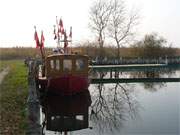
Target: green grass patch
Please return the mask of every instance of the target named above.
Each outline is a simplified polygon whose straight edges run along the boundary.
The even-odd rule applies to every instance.
[[[8,61],[6,61],[0,60],[0,73],[6,66],[7,68]]]
[[[0,63],[3,68],[8,66],[9,68],[9,73],[5,77],[3,81],[0,86],[0,131],[1,131],[3,135],[6,134],[10,135],[8,134],[18,135],[25,134],[25,130],[27,125],[26,114],[26,106],[27,106],[26,102],[28,93],[27,82],[27,69],[24,64],[23,61],[17,60],[13,60],[9,61],[4,61]]]

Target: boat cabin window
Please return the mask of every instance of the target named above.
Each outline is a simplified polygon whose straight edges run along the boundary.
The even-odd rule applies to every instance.
[[[68,59],[64,59],[63,62],[63,70],[66,71],[71,71],[72,69],[72,60]]]
[[[79,71],[84,70],[85,66],[85,63],[83,59],[77,59],[76,62],[76,70]]]
[[[60,61],[58,60],[56,60],[56,70],[60,70]]]
[[[76,115],[76,120],[79,120],[83,121],[84,119],[83,115]]]
[[[60,62],[57,58],[56,60],[50,60],[50,66],[51,70],[57,69],[55,70],[60,70]]]
[[[52,60],[51,59],[50,64],[51,69],[54,69],[54,60]]]
[[[53,55],[48,57],[47,56],[46,65],[46,76],[49,77],[57,77],[63,75],[69,74],[76,75],[88,75],[88,58],[83,56],[73,55]]]

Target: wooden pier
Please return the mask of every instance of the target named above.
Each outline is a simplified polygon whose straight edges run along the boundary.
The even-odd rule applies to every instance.
[[[147,72],[145,71],[151,72],[152,71],[154,72],[163,71],[163,70],[167,72],[167,71],[174,70],[180,70],[180,64],[169,65],[165,64],[132,64],[130,65],[102,65],[90,66],[90,67],[92,71],[101,73],[105,72],[109,72],[109,78],[101,78],[103,77],[97,78],[92,78],[91,80],[91,84],[106,83],[143,83],[168,82],[180,82],[180,77],[172,78],[148,78],[150,77],[144,78],[120,78],[119,75],[120,72],[137,72],[142,71]]]
[[[94,79],[91,79],[91,84],[95,84],[106,83],[104,84],[113,83],[157,83],[161,82],[165,83],[170,82],[180,82],[180,78],[109,78],[111,79],[107,78],[99,79],[100,78],[96,79],[98,78]]]
[[[94,71],[101,71],[99,72],[104,71],[151,71],[163,69],[172,69],[177,70],[175,69],[180,69],[180,64],[166,65],[168,64],[133,64],[129,65],[98,65],[90,66],[88,67]]]

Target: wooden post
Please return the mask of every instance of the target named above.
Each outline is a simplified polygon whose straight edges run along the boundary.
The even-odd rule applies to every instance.
[[[111,68],[110,70],[110,79],[112,79],[112,72],[113,72]]]
[[[29,135],[39,135],[43,134],[41,132],[42,128],[40,122],[40,105],[37,94],[36,89],[35,75],[36,73],[36,65],[37,67],[36,61],[30,61],[29,64],[28,82],[29,88],[29,93],[27,102],[28,110],[28,126],[26,134]]]

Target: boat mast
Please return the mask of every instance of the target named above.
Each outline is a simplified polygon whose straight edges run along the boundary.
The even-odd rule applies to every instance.
[[[61,18],[60,18],[59,22],[57,17],[56,15],[56,25],[54,25],[54,35],[55,35],[54,39],[57,40],[57,47],[58,49],[62,49],[63,48],[64,52],[64,53],[68,54],[69,53],[68,50],[67,46],[68,48],[68,43],[72,43],[72,27],[70,27],[70,33],[68,36],[65,29],[64,30],[63,22]],[[62,46],[64,43],[64,48]],[[56,30],[57,28],[57,32]]]

